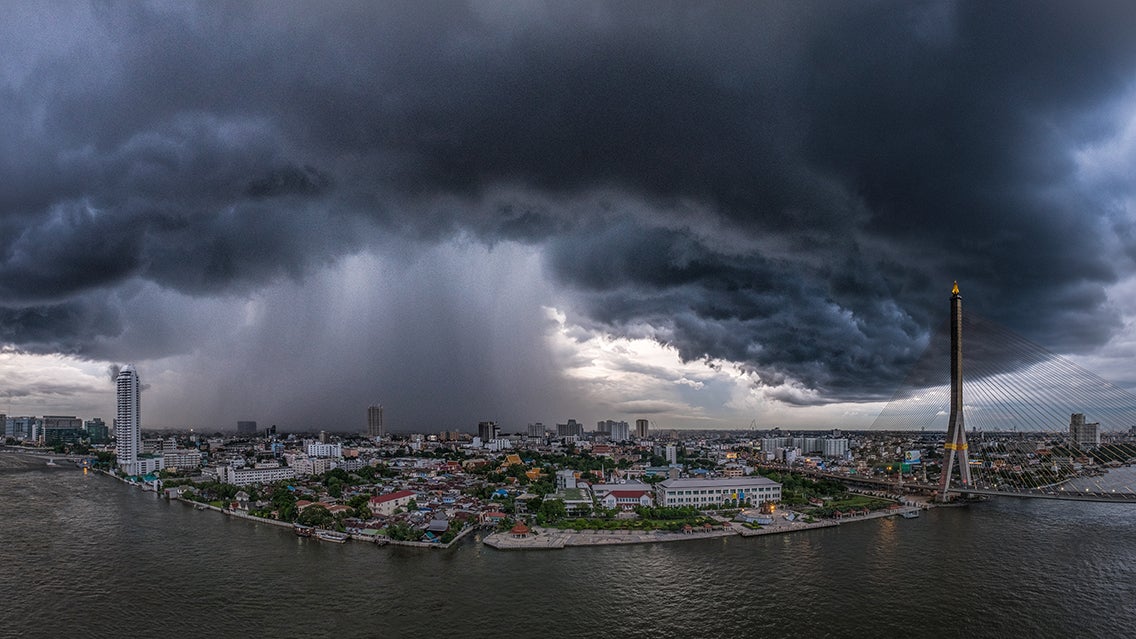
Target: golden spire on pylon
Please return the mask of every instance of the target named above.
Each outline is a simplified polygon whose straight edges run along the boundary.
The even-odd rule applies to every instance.
[[[952,293],[954,295],[959,295],[960,292],[959,289],[957,281],[955,281],[953,286]]]

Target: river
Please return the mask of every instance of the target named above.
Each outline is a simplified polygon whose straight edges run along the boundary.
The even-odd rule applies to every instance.
[[[0,637],[124,636],[191,637],[883,637],[1124,637],[1136,631],[1136,506],[1001,498],[968,507],[935,509],[916,519],[882,519],[786,535],[526,552],[498,552],[471,538],[445,552],[354,543],[336,545],[296,537],[287,530],[196,510],[99,475],[47,468],[0,471]]]

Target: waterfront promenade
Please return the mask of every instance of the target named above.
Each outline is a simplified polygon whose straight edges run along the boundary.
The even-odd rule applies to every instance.
[[[813,522],[793,521],[777,518],[773,523],[757,529],[748,528],[737,522],[727,522],[725,527],[708,530],[694,530],[688,533],[678,532],[619,530],[605,531],[588,530],[580,531],[540,527],[534,527],[532,532],[522,537],[513,536],[509,531],[491,533],[481,541],[486,545],[501,550],[539,550],[562,549],[568,547],[675,542],[736,536],[749,537],[774,534],[782,534],[820,528],[833,527],[851,523],[901,515],[906,512],[921,510],[914,506],[906,506],[901,508],[877,511],[864,515],[835,519],[826,519]]]

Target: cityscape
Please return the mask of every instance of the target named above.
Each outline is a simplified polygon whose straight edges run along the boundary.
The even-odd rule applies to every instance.
[[[818,637],[1130,637],[1136,621],[1136,3],[1102,0],[1073,3],[945,1],[758,2],[473,0],[369,1],[27,0],[0,8],[0,602],[0,637],[160,635],[164,637]]]

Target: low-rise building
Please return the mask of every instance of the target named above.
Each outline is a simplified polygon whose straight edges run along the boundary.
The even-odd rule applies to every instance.
[[[193,449],[179,449],[166,451],[162,455],[165,468],[175,468],[179,469],[200,467],[202,462],[202,455],[200,451]]]
[[[402,490],[373,497],[369,501],[369,505],[372,512],[376,514],[380,514],[388,516],[392,515],[398,509],[405,506],[416,497],[416,493],[408,490]]]
[[[266,483],[295,478],[295,473],[292,468],[276,466],[275,467],[258,465],[258,467],[250,468],[235,468],[231,466],[218,466],[217,471],[218,481],[236,485],[244,485],[256,483]]]
[[[604,508],[631,511],[638,507],[648,507],[652,505],[651,493],[646,490],[612,490],[605,495],[600,501]]]
[[[781,485],[767,477],[750,477],[710,479],[669,479],[656,485],[656,502],[659,506],[676,507],[688,506],[701,507],[718,506],[727,501],[749,502],[755,505],[766,502],[775,502],[781,500]]]
[[[342,457],[342,449],[341,444],[337,443],[332,444],[324,443],[309,443],[307,446],[307,456],[314,458],[337,458]]]

